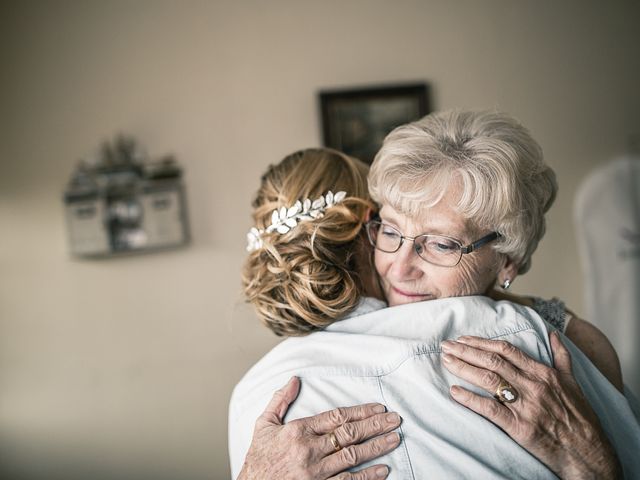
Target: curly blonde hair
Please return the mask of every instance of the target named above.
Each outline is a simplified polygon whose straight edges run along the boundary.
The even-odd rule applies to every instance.
[[[242,281],[245,297],[253,305],[260,320],[278,336],[300,336],[323,328],[339,319],[355,308],[363,292],[363,282],[357,272],[356,261],[358,242],[362,240],[360,233],[368,211],[375,208],[368,194],[367,182],[368,166],[356,159],[334,150],[317,148],[298,151],[284,158],[280,163],[270,166],[261,179],[261,185],[252,204],[254,225],[263,230],[270,224],[272,212],[284,206],[291,207],[298,200],[315,199],[329,191],[344,191],[348,194],[343,201],[326,210],[321,218],[300,223],[285,234],[275,232],[262,234],[262,246],[248,255],[242,270]]]

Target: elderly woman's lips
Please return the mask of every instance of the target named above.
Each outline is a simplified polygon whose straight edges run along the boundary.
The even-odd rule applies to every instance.
[[[429,294],[417,293],[404,291],[394,287],[391,288],[397,293],[404,296],[411,297],[425,297],[429,296]]]

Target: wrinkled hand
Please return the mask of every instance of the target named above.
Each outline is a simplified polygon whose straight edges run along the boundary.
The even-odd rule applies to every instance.
[[[376,403],[336,409],[310,417],[299,419],[283,424],[284,415],[299,393],[300,380],[295,376],[284,387],[276,392],[263,413],[256,422],[253,438],[238,480],[272,480],[302,479],[369,480],[387,478],[388,468],[383,465],[375,465],[356,472],[344,472],[346,468],[351,468],[389,452],[398,446],[400,440],[397,432],[387,433],[399,426],[401,419],[396,413],[385,413],[385,406]],[[330,437],[332,431],[342,448],[337,452]]]
[[[450,393],[456,401],[493,422],[524,448],[536,457],[563,479],[612,478],[622,478],[621,466],[599,423],[598,419],[572,374],[570,353],[563,345],[557,333],[553,332],[549,337],[554,358],[555,367],[549,367],[533,359],[506,341],[496,341],[467,336],[459,338],[457,342],[447,341],[442,343],[444,366],[453,374],[494,395],[503,378],[516,389],[519,395],[513,403],[501,403],[494,399],[478,395],[458,386],[451,386]]]

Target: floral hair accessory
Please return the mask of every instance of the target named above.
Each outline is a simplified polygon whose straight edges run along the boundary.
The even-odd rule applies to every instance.
[[[276,232],[280,234],[286,234],[300,222],[313,220],[322,217],[327,209],[341,202],[347,196],[346,192],[342,191],[335,193],[328,191],[326,195],[322,195],[313,201],[309,199],[299,200],[292,206],[288,208],[283,206],[279,209],[274,210],[271,217],[271,223],[265,230],[252,227],[247,234],[247,251],[250,252],[261,248],[263,244],[261,236],[265,233],[269,233]]]

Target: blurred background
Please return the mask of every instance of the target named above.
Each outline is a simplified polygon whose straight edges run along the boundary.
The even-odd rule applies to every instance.
[[[585,283],[573,220],[574,198],[581,183],[595,169],[630,151],[630,139],[640,131],[640,3],[631,0],[599,1],[422,0],[228,1],[0,1],[0,477],[11,479],[228,479],[226,408],[232,388],[250,366],[279,341],[258,323],[241,298],[239,276],[250,219],[250,202],[264,169],[295,149],[322,144],[319,90],[427,81],[432,109],[497,107],[521,119],[540,143],[561,184],[558,200],[549,215],[548,232],[533,259],[533,269],[514,283],[515,292],[561,298],[580,315],[586,315]],[[62,192],[79,160],[121,131],[134,136],[154,155],[173,154],[183,168],[192,242],[185,248],[141,255],[101,259],[78,259],[69,253]]]

